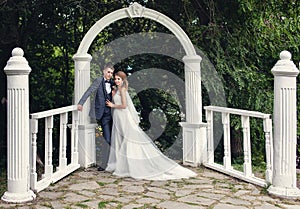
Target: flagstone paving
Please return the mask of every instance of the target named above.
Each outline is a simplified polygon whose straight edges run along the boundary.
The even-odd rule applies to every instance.
[[[74,209],[80,209],[84,208],[93,209],[300,209],[300,199],[283,199],[268,195],[265,189],[236,179],[202,167],[191,169],[198,173],[197,177],[190,179],[163,181],[158,181],[136,180],[129,178],[119,178],[107,172],[98,172],[96,168],[81,169],[73,173],[45,190],[38,193],[34,201],[24,204],[8,204],[4,202],[0,202],[0,208],[37,209]]]

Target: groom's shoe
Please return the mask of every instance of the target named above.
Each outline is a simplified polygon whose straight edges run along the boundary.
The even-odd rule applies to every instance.
[[[104,171],[105,169],[101,167],[97,167],[99,168],[96,170],[100,171]]]

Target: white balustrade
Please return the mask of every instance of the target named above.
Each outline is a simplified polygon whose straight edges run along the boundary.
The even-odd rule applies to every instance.
[[[207,124],[207,157],[206,162],[203,162],[204,166],[208,167],[227,174],[251,183],[261,186],[267,186],[270,182],[271,184],[272,174],[271,170],[272,166],[272,157],[271,153],[273,153],[272,144],[272,124],[271,115],[253,111],[242,110],[238,109],[221,107],[213,106],[207,106],[203,108],[206,110]],[[256,118],[260,118],[263,120],[263,124],[266,141],[266,166],[267,164],[266,172],[266,176],[264,180],[255,176],[252,171],[251,150],[250,127],[250,117]],[[244,157],[243,172],[236,170],[232,167],[231,161],[230,124],[230,115],[239,115],[241,118],[242,129],[243,135],[243,149]],[[214,162],[214,151],[215,147],[214,142],[215,141],[213,132],[214,120],[214,113],[221,113],[222,117],[224,145],[224,152],[223,165],[218,164]]]
[[[74,171],[80,167],[78,160],[78,113],[76,105],[75,105],[54,109],[37,113],[31,114],[31,159],[31,165],[30,186],[34,191],[38,192],[46,188],[51,184],[61,179]],[[43,118],[45,121],[45,169],[41,179],[39,180],[36,178],[38,177],[36,169],[37,142],[38,126],[38,121]],[[59,164],[56,168],[55,173],[52,160],[53,144],[53,121],[55,115],[60,115],[59,138]],[[68,161],[66,152],[67,148],[67,127],[71,128],[71,157],[70,164],[67,164]],[[68,112],[72,112],[72,124],[68,124]]]

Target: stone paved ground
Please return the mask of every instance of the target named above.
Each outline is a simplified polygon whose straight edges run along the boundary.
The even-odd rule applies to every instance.
[[[93,208],[122,209],[280,209],[300,209],[300,199],[294,200],[282,199],[270,196],[265,193],[265,189],[230,177],[208,169],[201,167],[199,168],[190,168],[199,174],[197,177],[190,179],[166,181],[139,181],[129,178],[118,178],[106,172],[99,172],[94,168],[90,168],[86,170],[79,170],[43,191],[37,194],[37,198],[32,202],[23,205],[0,203],[0,208],[41,209],[60,209],[64,208],[69,209]]]

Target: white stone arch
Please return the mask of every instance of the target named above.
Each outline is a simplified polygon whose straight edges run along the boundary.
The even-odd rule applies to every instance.
[[[133,3],[132,5],[127,8],[123,8],[110,13],[105,16],[95,23],[86,34],[83,39],[78,49],[77,54],[86,54],[89,48],[93,41],[100,32],[106,27],[112,23],[122,19],[129,18],[134,18],[141,17],[150,19],[155,21],[161,24],[167,28],[176,36],[183,47],[185,51],[187,56],[191,56],[196,55],[196,53],[193,45],[186,33],[182,29],[180,26],[171,19],[165,15],[157,11],[144,7],[137,3]]]
[[[112,23],[121,19],[128,18],[147,18],[155,21],[161,24],[170,30],[177,38],[187,54],[182,58],[185,65],[185,82],[186,104],[186,122],[181,123],[183,131],[184,146],[191,147],[195,144],[195,139],[199,143],[201,133],[200,132],[202,126],[203,128],[202,117],[201,77],[200,63],[202,58],[197,54],[191,41],[187,35],[177,23],[165,15],[152,9],[146,8],[135,2],[128,7],[117,10],[108,14],[95,23],[85,35],[76,53],[73,58],[75,62],[75,81],[74,92],[75,102],[76,104],[90,84],[90,62],[92,58],[88,51],[92,43],[98,34],[106,27]],[[85,167],[95,162],[95,152],[92,150],[95,146],[93,132],[94,134],[94,126],[90,121],[88,114],[90,107],[89,101],[87,101],[83,111],[79,117],[79,137],[82,149],[80,152],[81,153],[80,162]],[[184,156],[183,161],[187,164],[197,165],[203,160],[201,156],[194,154],[190,155],[184,151]],[[196,153],[193,149],[191,153]]]

